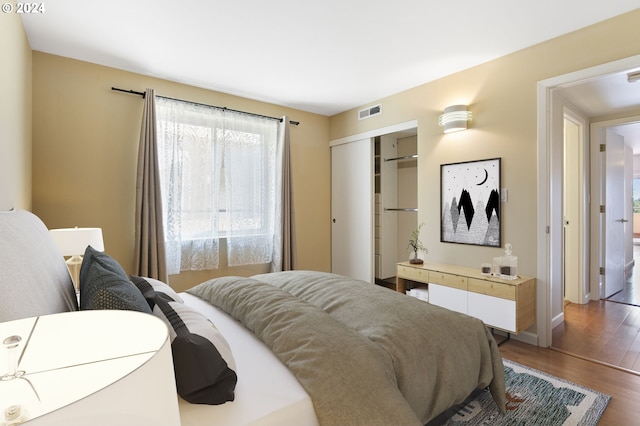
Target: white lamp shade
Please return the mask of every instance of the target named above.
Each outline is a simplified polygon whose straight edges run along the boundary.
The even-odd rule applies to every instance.
[[[467,122],[471,120],[473,114],[467,110],[467,105],[454,105],[445,108],[444,113],[439,118],[439,125],[444,127],[444,133],[450,133],[467,129]]]
[[[102,232],[101,228],[77,228],[66,228],[50,230],[50,234],[61,251],[63,256],[69,256],[84,255],[86,248],[90,245],[95,249],[99,251],[104,251],[104,246]]]
[[[169,335],[166,325],[155,316],[137,312],[110,310],[91,310],[48,315],[0,323],[0,339],[14,335],[24,336],[19,349],[21,353],[18,369],[22,374],[20,378],[0,381],[0,424],[5,424],[2,418],[7,407],[19,407],[28,425],[39,426],[103,426],[124,425],[147,426],[175,426],[180,424],[178,402]],[[6,355],[0,346],[0,376],[5,372]]]

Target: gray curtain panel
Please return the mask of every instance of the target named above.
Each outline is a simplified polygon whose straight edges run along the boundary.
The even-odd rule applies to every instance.
[[[168,282],[164,236],[162,206],[157,148],[157,134],[154,89],[145,89],[145,103],[142,122],[138,156],[136,188],[135,231],[135,275],[158,279],[164,282]]]
[[[281,220],[282,226],[282,254],[281,258],[282,260],[281,271],[295,270],[295,228],[293,208],[293,192],[291,174],[290,135],[290,125],[288,116],[283,116],[281,124],[281,134],[283,138],[282,185],[282,216]]]

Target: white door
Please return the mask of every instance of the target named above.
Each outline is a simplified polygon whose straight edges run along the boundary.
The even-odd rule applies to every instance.
[[[624,137],[610,129],[606,129],[605,143],[606,147],[605,156],[606,173],[604,227],[605,259],[604,294],[606,298],[622,290],[624,285],[625,278],[624,273],[624,236],[627,217],[624,217],[624,163]]]
[[[332,182],[331,190],[332,194],[332,272],[373,283],[374,263],[374,241],[373,210],[374,206],[373,189],[373,142],[371,138],[333,146],[331,150]]]
[[[564,299],[573,303],[585,304],[588,300],[589,287],[588,278],[588,228],[587,224],[588,206],[585,182],[586,177],[584,148],[584,119],[568,109],[565,113],[564,126],[563,209],[564,230],[563,239],[563,273]]]
[[[564,256],[563,268],[564,294],[565,299],[573,303],[581,303],[579,292],[580,280],[580,259],[581,255],[579,235],[579,211],[580,207],[579,192],[581,180],[579,174],[580,161],[579,142],[579,125],[566,117],[564,123],[564,170],[563,211],[564,229],[563,240],[564,248],[563,252]]]

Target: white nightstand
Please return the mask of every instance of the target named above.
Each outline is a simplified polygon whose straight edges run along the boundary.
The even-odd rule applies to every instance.
[[[25,410],[31,425],[161,425],[174,426],[180,424],[174,373],[167,327],[162,321],[152,315],[129,311],[104,310],[63,313],[0,323],[0,344],[9,336],[20,335],[18,374],[20,377],[10,380],[0,380],[0,426],[5,420],[5,409],[18,404]],[[7,372],[7,350],[0,346],[0,377]]]

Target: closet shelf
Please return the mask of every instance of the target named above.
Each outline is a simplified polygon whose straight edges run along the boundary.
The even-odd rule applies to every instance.
[[[411,212],[416,212],[419,210],[416,208],[384,208],[385,211],[394,211]]]
[[[385,162],[392,161],[399,161],[406,160],[417,159],[418,157],[417,153],[412,155],[404,156],[392,158],[389,158],[384,160]]]

